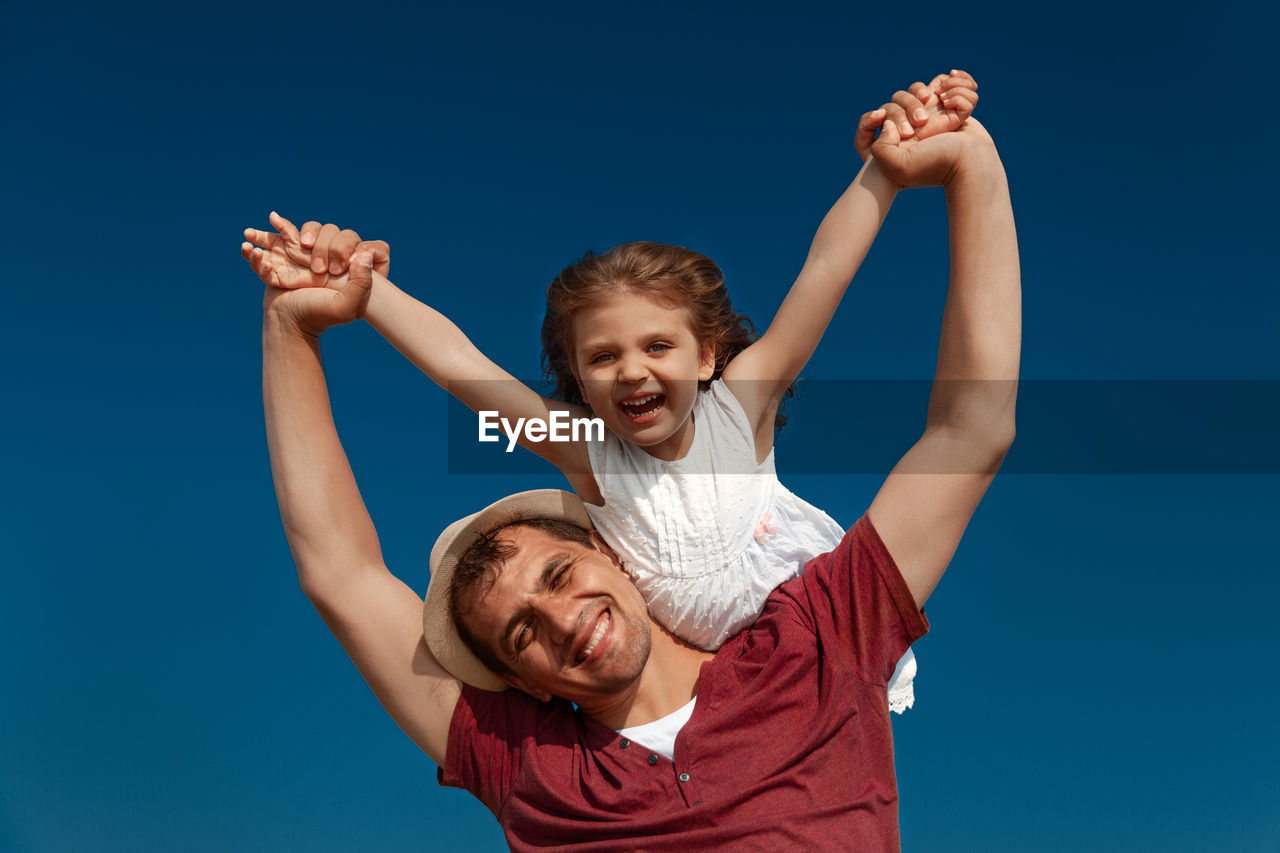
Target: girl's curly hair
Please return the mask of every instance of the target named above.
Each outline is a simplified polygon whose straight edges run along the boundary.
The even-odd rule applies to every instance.
[[[603,253],[588,252],[582,259],[564,269],[548,286],[546,294],[547,307],[542,329],[544,375],[554,386],[552,397],[576,405],[586,405],[570,366],[572,359],[572,317],[575,310],[620,293],[636,293],[687,307],[698,343],[714,347],[713,380],[720,377],[726,365],[758,337],[748,317],[735,311],[724,283],[724,274],[709,257],[686,248],[651,242],[632,242],[616,246]],[[780,412],[776,426],[780,427],[785,419]]]

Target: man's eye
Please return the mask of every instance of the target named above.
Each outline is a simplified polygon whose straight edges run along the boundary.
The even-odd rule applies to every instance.
[[[564,568],[557,572],[553,577],[550,586],[553,591],[562,587],[568,573],[568,569]]]
[[[533,631],[529,625],[525,625],[518,633],[514,645],[517,652],[522,651],[529,643]]]

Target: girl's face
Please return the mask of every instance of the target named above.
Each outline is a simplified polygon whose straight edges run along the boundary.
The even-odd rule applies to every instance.
[[[669,460],[681,458],[688,450],[694,435],[690,417],[699,382],[710,379],[714,371],[714,352],[697,340],[687,309],[634,293],[623,293],[576,311],[572,317],[573,371],[587,404],[609,429],[623,439],[640,446],[657,458]]]

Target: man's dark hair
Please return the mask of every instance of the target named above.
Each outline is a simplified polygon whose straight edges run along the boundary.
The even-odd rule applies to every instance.
[[[482,534],[460,557],[455,567],[449,591],[450,616],[463,643],[489,669],[498,674],[512,674],[511,670],[488,645],[473,635],[466,625],[463,618],[474,601],[488,592],[505,562],[517,552],[514,544],[502,534],[515,527],[525,527],[538,530],[558,540],[594,547],[590,530],[569,522],[551,519],[536,518],[513,521]]]

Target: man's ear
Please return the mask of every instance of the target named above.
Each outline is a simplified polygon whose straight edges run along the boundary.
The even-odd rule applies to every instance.
[[[700,381],[707,381],[711,379],[714,373],[715,367],[716,348],[714,342],[707,342],[702,345],[699,356],[699,362],[698,377]]]
[[[502,673],[500,677],[510,686],[515,688],[541,702],[548,702],[552,697],[550,693],[544,690],[533,688],[519,676],[508,673]]]
[[[599,551],[606,556],[621,570],[625,572],[620,558],[617,554],[603,539],[597,531],[593,529],[590,533],[593,546]]]

